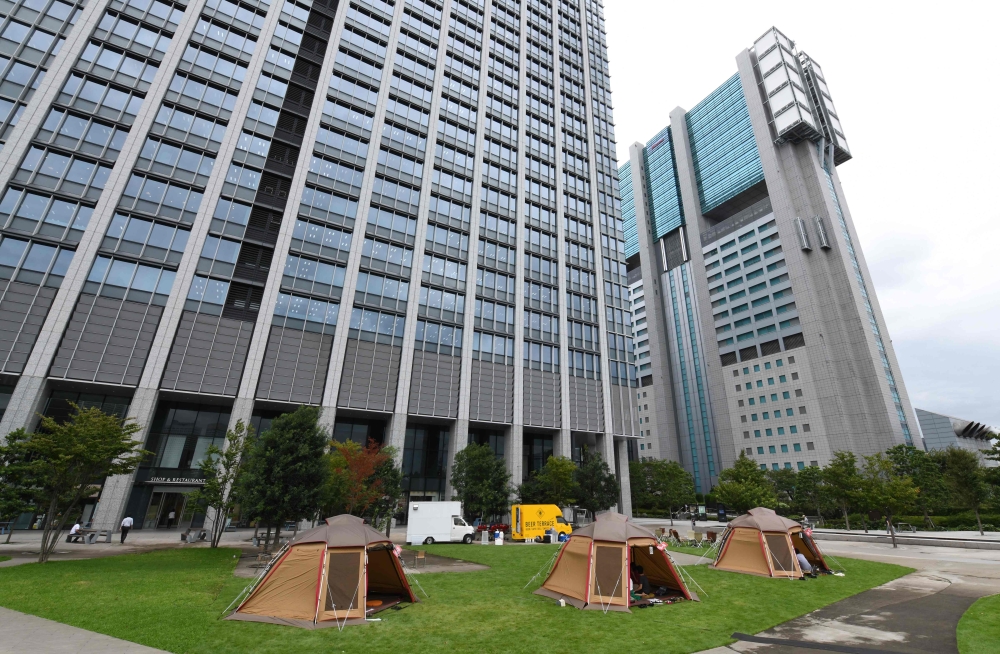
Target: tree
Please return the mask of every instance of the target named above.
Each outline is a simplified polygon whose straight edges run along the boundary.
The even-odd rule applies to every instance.
[[[790,510],[796,503],[796,490],[797,474],[795,470],[791,468],[782,468],[775,470],[768,470],[765,473],[773,488],[778,501],[777,506],[785,510]]]
[[[630,482],[634,506],[652,510],[666,510],[670,516],[672,526],[674,509],[694,501],[695,495],[693,478],[677,461],[653,460],[636,461],[630,462]]]
[[[822,470],[817,466],[808,466],[797,473],[795,491],[796,497],[795,510],[807,515],[813,509],[816,516],[821,516],[823,508],[826,503],[826,488],[823,478]]]
[[[396,448],[391,446],[383,446],[381,452],[386,457],[376,469],[372,479],[379,481],[382,493],[370,506],[368,512],[369,521],[376,529],[381,530],[384,525],[386,537],[389,537],[392,524],[392,519],[398,508],[399,501],[402,496],[402,471],[396,463]]]
[[[755,507],[762,507],[773,508],[778,504],[773,488],[764,471],[760,469],[754,460],[747,457],[745,453],[741,452],[733,467],[723,470],[719,476],[719,482],[713,491],[718,499],[724,504],[740,512],[744,512]]]
[[[591,516],[595,516],[598,511],[606,511],[619,502],[620,488],[617,480],[604,459],[598,453],[591,453],[585,448],[583,452],[583,460],[575,476],[577,488],[577,502],[579,506],[589,511]]]
[[[108,414],[95,407],[83,409],[71,403],[72,413],[65,422],[60,423],[49,417],[42,417],[38,431],[29,434],[20,429],[15,439],[23,461],[30,461],[26,471],[31,475],[46,515],[38,563],[46,562],[55,546],[61,531],[81,500],[96,491],[95,484],[109,476],[130,474],[150,452],[144,451],[134,437],[142,428],[131,418],[123,420],[115,415]]]
[[[227,525],[227,521],[237,503],[237,496],[232,490],[238,485],[251,443],[252,431],[240,419],[233,429],[227,431],[223,450],[212,444],[206,451],[206,458],[197,463],[205,481],[203,487],[191,494],[189,501],[201,504],[215,513],[211,528],[211,548],[217,548]]]
[[[944,480],[951,493],[952,499],[963,508],[970,509],[974,511],[981,536],[984,535],[980,513],[980,509],[989,500],[991,488],[986,482],[985,472],[976,453],[953,445],[942,451],[940,455],[944,465],[943,474]]]
[[[536,503],[555,504],[561,508],[572,504],[576,501],[578,488],[575,478],[576,466],[573,461],[565,457],[552,455],[540,470],[532,475],[517,488],[521,503]]]
[[[242,507],[246,509],[248,516],[267,526],[269,542],[271,529],[276,526],[275,543],[285,521],[314,517],[320,508],[325,484],[330,473],[324,454],[328,440],[327,435],[318,425],[318,408],[301,406],[295,412],[283,414],[273,421],[270,428],[259,436],[249,448],[238,495]]]
[[[849,508],[859,499],[860,479],[857,467],[857,460],[854,452],[844,451],[834,452],[833,460],[823,469],[823,479],[826,485],[827,495],[841,510],[845,520],[845,527],[850,531],[849,514]]]
[[[451,482],[457,497],[462,503],[464,509],[468,514],[482,518],[484,522],[492,515],[505,513],[511,492],[510,485],[511,476],[503,460],[495,455],[489,445],[470,444],[455,455]]]
[[[892,462],[898,474],[910,477],[919,489],[919,494],[917,498],[917,508],[921,510],[926,525],[934,529],[934,523],[930,516],[931,509],[947,501],[948,490],[942,472],[942,468],[935,459],[922,449],[917,448],[911,445],[897,445],[887,450],[886,454]]]
[[[898,473],[890,458],[883,453],[877,453],[866,457],[861,474],[862,488],[871,506],[879,510],[886,519],[888,529],[892,538],[893,548],[897,547],[895,535],[895,531],[892,527],[893,518],[912,507],[915,503],[919,492],[912,479]]]
[[[0,447],[0,521],[6,521],[10,523],[5,543],[10,542],[13,530],[13,522],[17,517],[35,506],[35,481],[33,477],[30,462],[26,458],[26,449],[22,446],[28,435],[22,428],[7,435]]]
[[[330,473],[324,488],[322,510],[327,515],[346,513],[364,518],[376,529],[391,525],[391,517],[395,512],[401,493],[402,474],[395,462],[395,448],[379,446],[373,439],[364,447],[353,441],[330,441],[330,451],[326,457]]]

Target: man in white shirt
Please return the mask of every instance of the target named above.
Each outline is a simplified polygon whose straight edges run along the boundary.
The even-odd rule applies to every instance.
[[[80,542],[82,537],[80,533],[81,528],[81,524],[78,522],[73,525],[70,531],[66,542]]]
[[[120,544],[124,544],[127,535],[133,525],[133,520],[130,516],[126,516],[122,521],[120,526],[121,530]]]

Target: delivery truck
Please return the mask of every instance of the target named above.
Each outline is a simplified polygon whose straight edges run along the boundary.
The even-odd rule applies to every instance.
[[[545,534],[554,529],[557,536],[567,536],[572,533],[572,525],[564,518],[563,511],[555,504],[543,505],[514,504],[511,509],[511,540],[534,540],[540,543],[544,538]]]
[[[462,518],[461,502],[452,501],[419,501],[409,503],[406,541],[407,545],[420,544],[431,544],[441,542],[455,542],[472,543],[475,529]]]

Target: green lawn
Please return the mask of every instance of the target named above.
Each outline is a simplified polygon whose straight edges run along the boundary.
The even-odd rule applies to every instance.
[[[0,562],[3,562],[11,560],[11,558],[10,556],[6,556],[0,555]]]
[[[274,625],[219,620],[219,616],[247,581],[233,577],[234,549],[169,550],[152,553],[0,569],[0,605],[173,652],[402,652],[533,652],[544,649],[620,652],[624,646],[654,648],[663,652],[692,652],[728,643],[734,631],[754,633],[911,572],[905,567],[846,559],[847,576],[800,581],[770,579],[711,570],[703,566],[686,568],[704,588],[703,601],[656,607],[627,614],[561,608],[552,600],[531,594],[537,584],[523,591],[524,584],[549,561],[557,547],[548,545],[499,547],[437,544],[420,548],[438,554],[490,565],[486,571],[417,575],[430,598],[400,611],[383,611],[381,624],[309,631]]]
[[[965,613],[960,620],[957,630],[957,637],[960,654],[991,654],[997,652],[997,643],[1000,643],[1000,594],[978,599]]]

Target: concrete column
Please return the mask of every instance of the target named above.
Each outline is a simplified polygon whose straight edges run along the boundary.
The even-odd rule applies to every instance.
[[[618,475],[620,487],[620,499],[618,511],[627,516],[632,517],[632,511],[630,481],[630,474],[628,456],[628,441],[624,439],[615,440],[615,445],[617,453]]]
[[[507,442],[505,445],[505,457],[508,471],[511,473],[511,484],[515,487],[523,481],[523,425],[516,423],[509,428]]]
[[[136,476],[136,472],[128,474],[112,476],[105,480],[93,518],[93,526],[97,529],[117,529],[124,515]],[[135,419],[143,428],[134,435],[134,441],[141,444],[147,441],[157,405],[159,391],[155,388],[138,388],[133,396],[129,411],[129,417]],[[142,516],[131,516],[141,524]]]
[[[454,489],[451,483],[451,476],[456,455],[467,446],[469,435],[469,421],[460,419],[453,424],[449,439],[445,491],[445,495],[444,499],[450,500],[454,494]]]
[[[572,454],[572,434],[571,429],[567,426],[563,426],[554,439],[554,455],[570,458]]]

